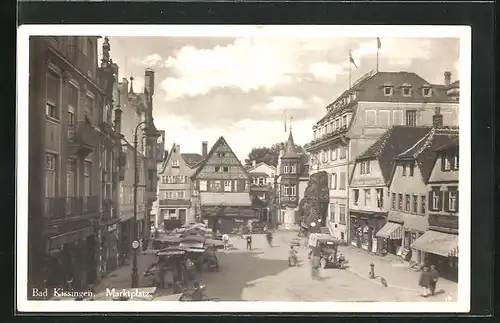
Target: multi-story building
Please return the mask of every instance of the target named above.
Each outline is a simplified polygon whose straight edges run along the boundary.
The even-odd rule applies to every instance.
[[[104,52],[100,68],[97,63],[97,36],[59,36],[55,37],[30,37],[29,141],[29,194],[28,215],[29,219],[28,234],[28,288],[44,286],[51,287],[56,286],[65,287],[68,281],[73,280],[73,288],[85,290],[99,279],[101,266],[100,261],[105,255],[101,253],[102,232],[114,221],[116,201],[116,173],[117,167],[115,150],[119,145],[119,137],[112,125],[111,113],[113,109],[112,86],[116,67]]]
[[[389,184],[390,198],[390,209],[388,213],[388,221],[398,224],[393,230],[403,230],[403,234],[399,243],[401,247],[388,246],[387,251],[396,253],[405,259],[420,264],[424,264],[426,257],[425,252],[411,248],[412,243],[422,236],[428,230],[427,205],[427,184],[435,163],[436,155],[436,149],[451,142],[458,138],[459,132],[458,127],[443,127],[443,119],[437,108],[433,128],[410,148],[396,156]],[[394,239],[391,244],[398,240]]]
[[[196,204],[192,202],[192,198],[197,196],[197,192],[192,189],[191,177],[197,169],[196,166],[203,160],[203,155],[195,153],[181,153],[181,145],[174,143],[171,148],[159,174],[159,195],[158,212],[160,219],[159,227],[163,227],[164,220],[168,220],[175,219],[180,220],[180,224],[190,223],[196,220],[197,213]],[[202,142],[202,154],[207,154],[207,142]]]
[[[435,106],[440,106],[446,125],[458,125],[458,109],[459,105],[456,97],[447,95],[451,83],[451,73],[445,72],[445,85],[433,85],[414,73],[406,72],[369,72],[354,84],[326,108],[327,113],[313,128],[313,140],[306,146],[306,150],[312,155],[310,169],[311,174],[325,170],[330,176],[330,203],[329,218],[331,234],[340,239],[349,240],[349,220],[348,207],[349,203],[348,182],[357,156],[372,144],[388,129],[394,125],[419,126],[431,125]]]
[[[257,212],[252,207],[250,192],[250,176],[233,151],[225,139],[221,136],[212,147],[205,158],[200,163],[191,178],[193,184],[192,188],[200,198],[192,198],[194,204],[198,204],[201,211],[202,220],[216,232],[218,230],[221,232],[230,232],[243,226],[250,226],[252,221],[257,220],[258,216]]]
[[[148,68],[145,72],[145,87],[142,93],[135,93],[133,85],[133,77],[130,78],[130,85],[126,78],[116,84],[115,91],[116,100],[120,106],[119,115],[121,135],[120,184],[120,203],[118,233],[120,262],[121,265],[132,251],[132,243],[135,239],[140,242],[146,242],[150,234],[152,205],[156,198],[157,183],[156,179],[157,175],[157,143],[162,134],[156,130],[152,116],[152,97],[154,93],[154,72]],[[134,224],[134,202],[136,203],[136,221]],[[134,190],[136,184],[136,200],[134,200]]]
[[[442,277],[458,281],[458,231],[459,227],[458,223],[459,205],[459,139],[457,135],[436,149],[437,155],[435,159],[427,186],[427,209],[429,230],[422,236],[411,244],[412,248],[426,253],[428,264],[435,264]]]
[[[264,222],[269,223],[271,220],[270,212],[275,178],[276,174],[276,167],[267,164],[263,162],[257,164],[254,160],[252,166],[248,167],[247,170],[250,175],[251,180],[250,191],[254,208],[258,209],[260,222]]]
[[[280,151],[277,169],[276,186],[276,192],[278,199],[279,210],[276,221],[278,224],[291,225],[300,223],[299,203],[304,195],[309,177],[308,174],[309,169],[306,158],[300,153],[295,145],[291,129],[290,128],[289,136],[284,149]]]
[[[394,157],[408,149],[429,132],[432,127],[417,127],[393,126],[384,133],[378,140],[356,158],[349,187],[349,206],[351,238],[351,244],[359,248],[375,253],[381,252],[385,244],[385,239],[400,238],[395,231],[387,234],[386,230],[379,232],[387,223],[387,214],[390,204],[390,193],[388,189],[388,185],[394,162]],[[336,210],[332,206],[330,210]]]
[[[168,155],[165,149],[165,130],[159,130],[160,135],[157,142],[157,157],[156,161],[157,165],[157,173],[159,176],[163,169],[163,164],[166,159]],[[151,215],[152,229],[158,229],[161,222],[160,220],[159,207],[159,194],[160,188],[159,190],[160,184],[157,185],[157,190],[156,194],[157,198],[154,202],[152,208]],[[157,182],[160,182],[160,177],[158,176]]]

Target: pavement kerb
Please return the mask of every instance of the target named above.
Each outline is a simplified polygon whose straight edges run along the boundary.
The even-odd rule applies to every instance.
[[[344,269],[362,278],[378,285],[382,285],[381,284],[380,280],[376,278],[372,279],[363,275],[362,275],[355,271],[349,268]],[[394,285],[390,285],[388,284],[387,288],[391,288],[396,289],[409,291],[416,292],[420,292],[420,290],[418,289],[411,288]]]

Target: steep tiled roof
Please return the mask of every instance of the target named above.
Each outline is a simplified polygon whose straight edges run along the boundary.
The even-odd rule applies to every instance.
[[[424,181],[426,184],[432,171],[432,168],[435,162],[436,154],[436,149],[450,143],[459,138],[459,131],[458,127],[449,127],[447,128],[434,128],[413,146],[395,157],[396,160],[416,160],[420,169]]]
[[[366,149],[356,160],[371,159],[378,159],[381,170],[386,183],[389,181],[394,162],[394,157],[413,146],[416,142],[430,132],[431,127],[417,127],[397,126],[393,126],[378,138],[376,142]]]
[[[459,147],[459,137],[455,138],[449,142],[435,149],[435,151],[444,151]]]
[[[191,167],[192,167],[199,163],[203,158],[200,154],[194,153],[182,153],[181,155],[185,162]]]
[[[282,158],[299,158],[299,153],[296,148],[295,145],[291,129],[290,128],[289,136],[287,141],[285,145],[285,150],[283,155]]]

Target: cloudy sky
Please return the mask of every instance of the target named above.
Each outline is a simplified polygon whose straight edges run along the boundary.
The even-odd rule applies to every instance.
[[[312,139],[312,125],[325,114],[325,107],[348,87],[349,72],[348,53],[350,48],[358,68],[352,67],[352,82],[376,66],[377,38],[304,37],[300,38],[271,37],[262,35],[238,37],[110,37],[112,59],[120,66],[120,78],[134,76],[134,87],[136,91],[144,87],[144,68],[151,67],[156,71],[154,107],[154,117],[157,128],[166,131],[166,142],[168,149],[173,142],[179,143],[183,153],[201,153],[201,141],[207,140],[210,147],[222,134],[242,161],[253,147],[270,145],[285,140],[288,136],[284,129],[284,120],[291,117],[294,137],[297,143],[303,145]],[[444,70],[452,71],[452,80],[458,79],[459,38],[408,38],[380,37],[382,45],[379,56],[380,71],[407,71],[416,72],[429,82],[442,84]]]

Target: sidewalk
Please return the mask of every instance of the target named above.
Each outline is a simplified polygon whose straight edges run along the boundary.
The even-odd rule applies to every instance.
[[[377,284],[381,284],[380,279],[382,276],[386,281],[389,287],[405,290],[420,292],[421,290],[418,285],[420,273],[409,268],[407,264],[396,259],[383,257],[369,253],[351,246],[338,247],[349,262],[348,265],[348,270],[360,276],[363,276]],[[445,294],[450,296],[456,301],[458,294],[458,284],[448,280],[441,278],[438,282],[436,291],[443,290]],[[373,261],[376,279],[369,279],[370,265]]]
[[[99,284],[95,286],[96,293],[104,292],[108,288],[124,289],[131,288],[132,263],[132,259],[129,259],[127,263],[119,268],[111,272],[105,277],[101,280]],[[151,265],[156,262],[156,256],[151,254],[139,253],[137,259],[137,271],[139,280],[137,285],[140,287],[145,287],[150,286],[152,279],[151,277],[144,277],[144,273],[147,268]]]

